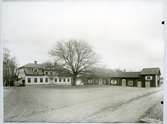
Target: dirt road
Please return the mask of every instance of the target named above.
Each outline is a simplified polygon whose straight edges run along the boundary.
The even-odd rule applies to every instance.
[[[5,121],[24,122],[139,122],[141,118],[152,106],[161,101],[163,92],[161,88],[147,88],[149,89],[141,88],[133,88],[111,87],[106,87],[84,88],[60,88],[62,89],[56,88],[50,88],[42,87],[44,88],[32,87],[24,88],[14,88],[9,94],[5,96],[4,100],[5,104],[4,105],[4,109]]]

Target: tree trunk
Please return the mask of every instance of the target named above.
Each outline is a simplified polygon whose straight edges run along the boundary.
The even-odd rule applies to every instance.
[[[72,80],[72,86],[76,86],[76,79],[77,75],[73,75]]]

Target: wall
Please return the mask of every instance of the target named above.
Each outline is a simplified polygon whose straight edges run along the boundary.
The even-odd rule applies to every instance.
[[[145,80],[145,77],[148,76],[152,76],[152,80],[150,80],[150,87],[156,87],[156,79],[155,75],[145,75],[144,78],[144,88],[145,86],[145,82],[148,80]]]
[[[84,85],[82,79],[77,79],[76,81],[76,85]]]
[[[54,76],[53,81],[52,83],[58,85],[71,85],[71,81],[72,81],[71,77],[55,77]],[[54,80],[57,79],[57,81]],[[60,80],[61,80],[61,81],[60,82]],[[69,80],[69,81],[68,82],[68,80]]]
[[[48,84],[63,85],[71,85],[71,77],[56,77],[50,78],[47,76],[26,76],[25,81],[26,85],[39,84]],[[31,82],[29,84],[28,79],[29,78],[31,78]],[[34,78],[37,78],[37,82],[34,82]],[[40,82],[40,78],[43,78],[43,82]],[[48,80],[48,82],[45,81],[46,77]],[[57,79],[57,81],[54,80]],[[69,80],[70,81],[67,80],[68,78]],[[61,78],[61,82],[60,80]],[[65,82],[64,80],[65,78]]]

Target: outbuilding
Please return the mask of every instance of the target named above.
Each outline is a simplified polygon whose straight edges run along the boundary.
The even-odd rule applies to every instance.
[[[161,76],[160,68],[144,68],[139,72],[116,72],[106,76],[107,75],[98,75],[94,74],[93,76],[89,76],[87,79],[87,83],[85,84],[91,84],[108,85],[120,86],[127,87],[125,86],[132,87],[156,87],[160,86],[160,74]]]

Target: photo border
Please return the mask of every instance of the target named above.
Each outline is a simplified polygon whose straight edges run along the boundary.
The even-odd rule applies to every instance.
[[[165,21],[163,32],[164,40],[164,66],[163,64],[164,72],[163,77],[164,93],[164,100],[163,104],[164,102],[163,117],[163,124],[167,124],[167,6],[164,5],[167,5],[167,0],[163,0],[163,4],[164,8],[163,7],[164,16],[164,20],[161,21]],[[1,81],[0,86],[0,123],[4,123],[9,124],[11,123],[5,122],[3,120],[3,82],[2,84],[3,80],[3,43],[2,39],[1,30],[3,28],[0,28],[0,83]],[[7,2],[11,1],[15,2],[19,1],[17,2],[22,2],[26,1],[31,2],[36,1],[34,2],[39,1],[48,1],[53,2],[60,1],[62,0],[0,0],[0,27],[2,27],[2,12],[3,10],[2,3],[7,1]],[[41,124],[40,122],[38,123],[39,122],[35,123],[31,123],[31,122],[28,124]],[[139,123],[129,123],[131,124],[141,124]],[[16,123],[10,122],[13,124],[18,124],[16,121]],[[127,123],[120,123],[121,124],[129,124]],[[25,123],[29,123],[28,122],[24,122],[23,124]],[[90,123],[93,124],[98,124],[96,123]],[[21,124],[22,124],[22,123],[23,122],[19,123],[21,122],[18,123]],[[97,1],[99,0],[95,0],[93,1]],[[68,123],[64,123],[64,124],[68,124]],[[115,123],[111,123],[111,124],[115,124]],[[76,1],[74,0],[73,0],[74,2]],[[84,1],[84,0],[80,0],[82,1]],[[70,123],[70,124],[74,124],[72,123]],[[116,123],[116,124],[120,124],[118,123]],[[81,1],[79,0],[77,0],[79,1]]]

